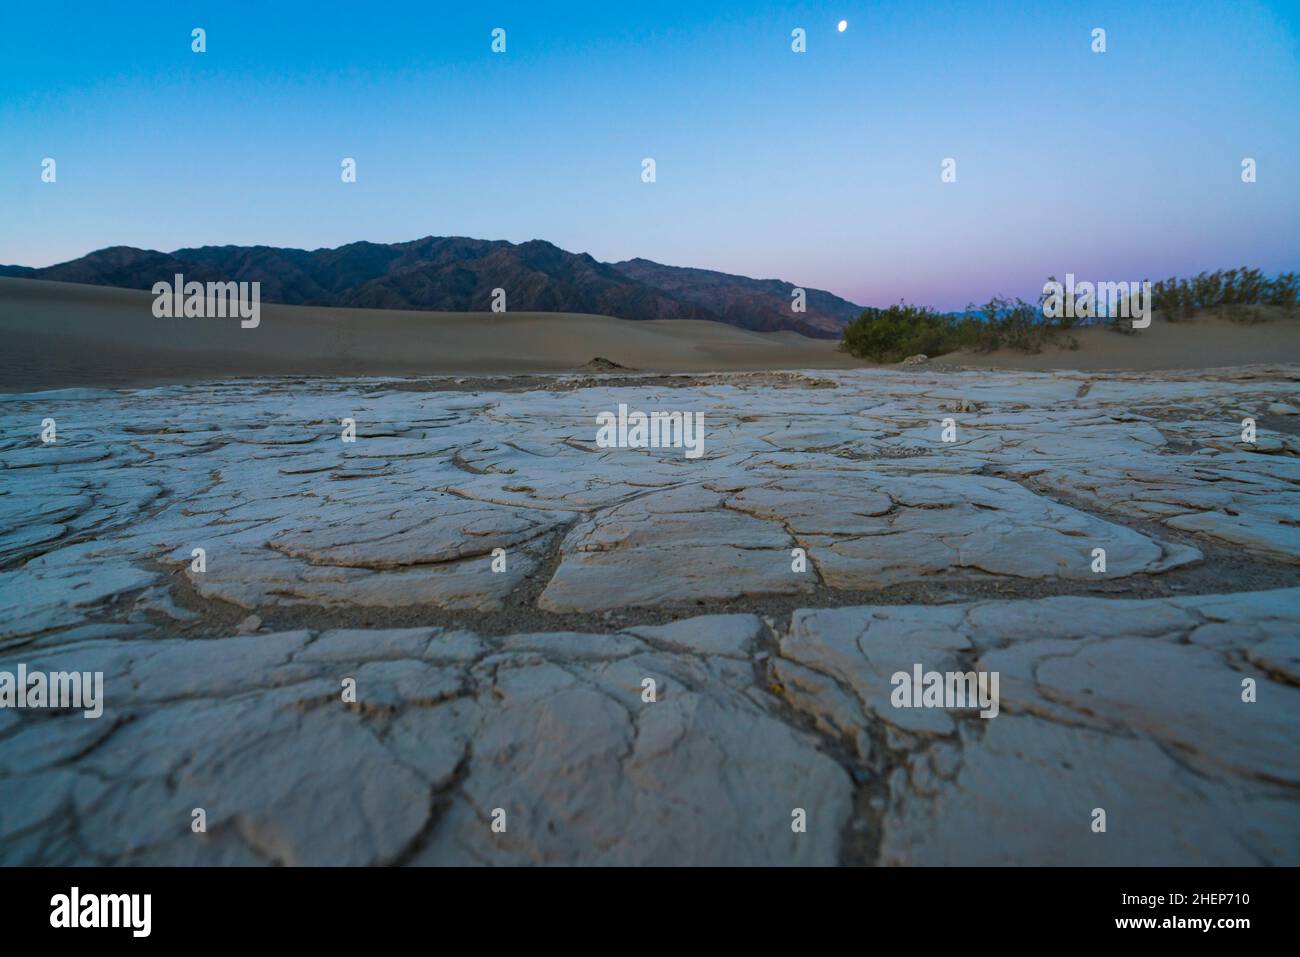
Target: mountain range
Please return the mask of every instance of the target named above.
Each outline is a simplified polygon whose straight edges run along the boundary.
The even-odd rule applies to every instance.
[[[427,237],[409,242],[389,244],[358,242],[331,249],[307,250],[261,246],[210,246],[180,249],[167,253],[126,246],[108,247],[70,261],[46,267],[0,266],[0,275],[141,289],[183,273],[186,281],[259,281],[262,301],[304,305],[449,311],[490,311],[494,288],[505,289],[508,310],[602,314],[630,320],[669,319],[713,320],[757,331],[791,331],[818,338],[838,338],[844,325],[862,313],[862,307],[822,290],[806,289],[806,310],[792,311],[793,283],[772,279],[760,280],[709,270],[668,266],[640,258],[605,264],[586,254],[574,254],[540,239],[517,244],[460,237]]]

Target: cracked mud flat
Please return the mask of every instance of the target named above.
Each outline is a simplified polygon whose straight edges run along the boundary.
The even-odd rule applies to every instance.
[[[104,715],[0,708],[0,863],[1300,864],[1300,452],[1296,366],[1189,373],[868,372],[702,376],[529,378],[526,390],[462,380],[264,380],[132,391],[78,390],[0,397],[0,670],[103,671]],[[595,416],[625,402],[631,409],[702,412],[705,454],[597,447]],[[923,668],[1000,673],[1000,714],[892,707],[890,675]],[[39,442],[42,419],[56,419],[58,442]],[[207,811],[207,834],[190,832],[193,808]],[[1256,442],[1241,442],[1242,417],[1258,420]],[[357,420],[357,442],[340,441],[342,418]],[[357,703],[340,700],[343,679],[356,679]],[[808,571],[792,572],[792,548],[806,550]],[[791,809],[805,809],[807,832],[791,831]],[[490,830],[493,808],[507,812],[506,833]],[[956,420],[956,442],[941,442],[942,419]],[[1242,678],[1256,680],[1257,701],[1242,702]],[[1091,832],[1096,807],[1107,810],[1107,832]],[[642,701],[643,679],[654,678],[659,700]],[[206,571],[191,570],[192,549],[206,550]],[[1106,549],[1106,572],[1092,571],[1094,548]],[[505,549],[506,571],[492,572],[493,549]]]

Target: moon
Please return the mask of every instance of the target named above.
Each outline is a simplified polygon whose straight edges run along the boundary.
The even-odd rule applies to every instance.
[[[837,27],[838,32],[842,33],[846,31],[847,27],[847,20],[842,19],[838,22]]]

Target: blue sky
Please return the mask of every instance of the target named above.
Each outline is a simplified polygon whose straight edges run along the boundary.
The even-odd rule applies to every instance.
[[[6,3],[0,11],[0,262],[45,266],[115,243],[161,249],[225,243],[321,247],[364,239],[388,243],[433,234],[523,241],[539,237],[607,261],[634,257],[784,279],[876,305],[905,298],[947,309],[998,293],[1033,297],[1049,273],[1119,281],[1247,264],[1272,272],[1300,267],[1300,3],[938,3],[606,2],[493,4],[317,3]],[[340,183],[341,158],[357,159],[358,183]],[[791,53],[790,30],[807,29],[807,54]],[[190,30],[206,28],[208,52],[191,53]],[[657,183],[640,182],[642,157],[657,160]],[[1092,28],[1107,29],[1107,53],[1090,52]],[[42,158],[57,159],[57,183],[40,182]],[[957,159],[957,183],[939,182],[944,157]],[[1241,183],[1241,159],[1258,161],[1258,182]],[[507,53],[489,50],[494,27],[507,30]]]

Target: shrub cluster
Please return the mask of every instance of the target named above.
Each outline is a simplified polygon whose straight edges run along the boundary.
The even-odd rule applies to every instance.
[[[1060,336],[1073,320],[1048,320],[1039,307],[1020,299],[1012,300],[996,297],[979,306],[972,304],[962,314],[943,314],[928,308],[900,302],[885,309],[868,308],[845,328],[839,348],[857,357],[879,362],[896,362],[918,353],[933,356],[964,349],[985,353],[1005,347],[1030,352],[1040,352],[1043,344]]]
[[[1084,325],[1103,325],[1128,334],[1133,331],[1128,320],[1099,316],[1088,320],[1064,316],[1050,320],[1043,315],[1041,296],[1038,304],[996,297],[981,305],[969,304],[963,313],[941,313],[926,307],[901,302],[884,309],[870,307],[845,327],[839,349],[860,358],[878,362],[897,362],[917,353],[934,356],[963,349],[984,352],[1007,348],[1036,354],[1047,342],[1058,342],[1075,349],[1078,343],[1068,335],[1070,329]],[[1269,280],[1257,269],[1243,268],[1201,274],[1190,279],[1171,278],[1152,283],[1152,306],[1167,322],[1188,318],[1195,312],[1222,308],[1222,314],[1236,321],[1255,321],[1254,306],[1279,306],[1288,317],[1295,313],[1300,286],[1300,274],[1288,272]]]
[[[1153,283],[1152,292],[1155,309],[1169,322],[1188,318],[1196,312],[1227,307],[1226,314],[1231,318],[1245,318],[1250,312],[1239,308],[1261,305],[1280,306],[1287,316],[1294,314],[1300,289],[1300,274],[1291,272],[1283,273],[1271,280],[1264,276],[1259,269],[1242,268],[1203,273],[1191,278],[1171,278]]]

